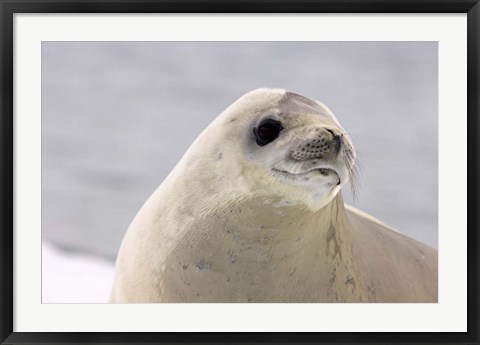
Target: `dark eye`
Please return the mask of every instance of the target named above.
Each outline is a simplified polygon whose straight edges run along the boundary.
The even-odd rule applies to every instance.
[[[278,137],[280,132],[284,129],[281,122],[274,120],[270,119],[266,119],[261,122],[258,126],[253,129],[253,132],[256,138],[256,143],[260,146],[264,146],[273,141]]]

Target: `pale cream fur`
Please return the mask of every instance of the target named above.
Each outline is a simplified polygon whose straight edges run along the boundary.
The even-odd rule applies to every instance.
[[[117,259],[111,302],[122,303],[155,302],[437,302],[437,251],[392,230],[374,218],[344,205],[340,189],[347,181],[340,160],[334,166],[341,178],[341,186],[327,183],[334,177],[314,177],[307,182],[292,181],[272,173],[272,168],[290,171],[294,166],[279,159],[294,144],[311,135],[314,128],[331,127],[343,131],[332,113],[319,103],[321,115],[300,114],[290,116],[284,136],[261,149],[252,141],[252,128],[263,115],[297,111],[294,106],[282,105],[286,92],[282,90],[260,89],[246,94],[224,111],[194,142],[174,169],[136,215],[123,240]]]

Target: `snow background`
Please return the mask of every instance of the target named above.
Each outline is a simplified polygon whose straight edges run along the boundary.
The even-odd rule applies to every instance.
[[[108,299],[113,279],[113,263],[109,260],[79,252],[72,252],[64,251],[48,243],[42,243],[42,303],[106,303]]]
[[[354,142],[362,168],[357,202],[353,201],[348,190],[343,191],[346,202],[369,213],[402,232],[432,246],[437,247],[438,208],[438,107],[437,42],[42,42],[42,303],[101,303],[107,301],[113,275],[113,264],[123,235],[138,209],[165,177],[198,134],[224,109],[244,93],[259,87],[280,87],[324,102],[335,114]]]

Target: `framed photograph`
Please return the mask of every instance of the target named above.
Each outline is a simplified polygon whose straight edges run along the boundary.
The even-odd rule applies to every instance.
[[[46,343],[313,343],[325,344],[424,343],[478,344],[478,228],[479,8],[478,1],[382,1],[244,2],[26,1],[0,1],[1,23],[2,127],[1,344]]]

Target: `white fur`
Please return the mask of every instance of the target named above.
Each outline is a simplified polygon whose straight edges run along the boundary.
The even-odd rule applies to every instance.
[[[350,140],[328,108],[320,105],[320,116],[289,105],[282,105],[287,92],[279,89],[258,89],[243,96],[228,108],[202,132],[169,175],[137,214],[126,234],[119,252],[111,302],[176,302],[199,301],[232,302],[289,302],[432,301],[436,300],[436,252],[424,245],[387,230],[385,226],[344,208],[340,189],[348,180],[347,168],[342,164],[343,151],[334,162],[296,162],[288,159],[291,146],[311,138],[317,128],[333,128],[345,134],[345,140]],[[254,141],[252,129],[265,116],[281,119],[286,127],[278,139],[261,148]],[[323,176],[309,170],[326,166],[336,169],[342,185],[336,186],[337,177],[333,174]]]

